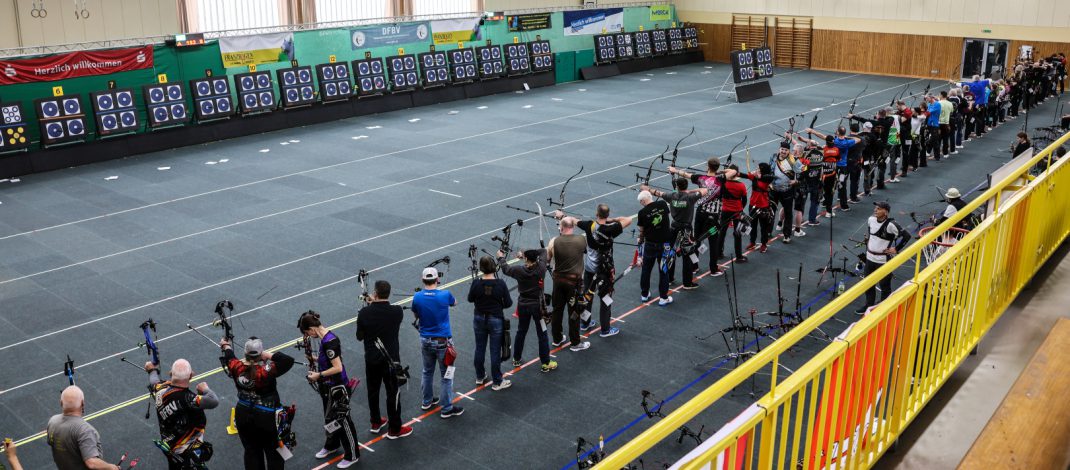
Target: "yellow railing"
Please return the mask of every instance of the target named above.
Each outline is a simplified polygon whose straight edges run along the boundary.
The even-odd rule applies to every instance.
[[[1015,172],[994,185],[949,219],[803,322],[603,460],[599,469],[617,469],[627,465],[761,370],[771,372],[770,392],[674,466],[681,469],[868,468],[880,458],[965,358],[1070,231],[1070,170],[1063,160],[1051,166],[1053,150],[1070,140],[1068,133]],[[914,268],[914,277],[795,372],[779,383],[776,374],[781,355],[900,266],[911,261],[922,266],[922,249],[963,218],[991,200],[1000,208],[925,269]],[[1043,160],[1049,169],[1006,201],[1000,201],[1001,194]]]

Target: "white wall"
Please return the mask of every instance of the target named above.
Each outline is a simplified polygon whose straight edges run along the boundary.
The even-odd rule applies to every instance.
[[[676,0],[677,9],[683,11],[737,13],[867,19],[893,21],[921,21],[943,23],[968,23],[972,24],[1050,27],[1065,28],[1070,27],[1070,1],[1066,0]]]
[[[555,7],[578,6],[582,6],[583,0],[484,0],[484,9],[487,11],[501,11],[527,9]],[[602,3],[613,3],[609,1]]]
[[[0,0],[0,48],[7,48],[74,43],[112,39],[120,39],[173,34],[179,32],[177,13],[177,0],[85,0],[85,8],[89,13],[89,19],[79,19],[75,18],[75,6],[73,0],[44,0],[47,16],[43,19],[31,17],[34,0]],[[18,25],[14,12],[17,7]]]

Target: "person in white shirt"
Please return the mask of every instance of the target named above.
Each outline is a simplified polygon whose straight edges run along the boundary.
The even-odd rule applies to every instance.
[[[864,274],[868,276],[883,266],[893,256],[909,242],[911,235],[892,219],[888,217],[891,207],[886,201],[874,202],[874,215],[867,220],[868,227],[865,239],[866,249]],[[876,296],[875,286],[866,290],[866,302],[864,306],[854,312],[859,315],[865,314],[867,310],[875,304]],[[881,298],[882,302],[891,292],[891,276],[888,275],[878,281],[881,291]]]

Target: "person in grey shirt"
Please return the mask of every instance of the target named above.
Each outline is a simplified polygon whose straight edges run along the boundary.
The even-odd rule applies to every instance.
[[[72,385],[63,390],[60,399],[62,414],[51,417],[47,425],[47,440],[52,452],[54,462],[59,470],[92,469],[118,470],[120,468],[103,460],[103,452],[98,433],[84,418],[84,394],[80,388]]]

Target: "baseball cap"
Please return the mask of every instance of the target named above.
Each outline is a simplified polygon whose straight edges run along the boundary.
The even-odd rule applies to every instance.
[[[883,209],[891,211],[890,203],[883,201],[877,201],[879,202],[874,202],[874,205]]]
[[[439,278],[439,273],[436,268],[432,267],[426,267],[422,272],[421,278],[424,280],[435,280]]]
[[[256,337],[250,337],[246,342],[244,346],[245,356],[251,358],[259,357],[263,352],[263,345],[262,340]]]
[[[790,143],[786,141],[782,141],[780,144],[780,148],[790,149]]]

